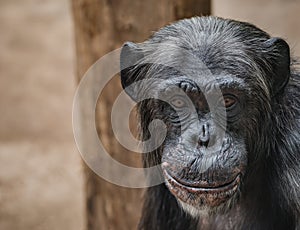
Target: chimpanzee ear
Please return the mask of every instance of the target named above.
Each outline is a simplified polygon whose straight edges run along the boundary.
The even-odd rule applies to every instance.
[[[128,88],[131,84],[137,80],[138,75],[137,64],[143,57],[144,56],[141,49],[139,48],[137,44],[130,42],[126,42],[123,46],[121,50],[120,58],[121,76],[121,83],[123,88],[128,95],[134,100],[136,100],[137,96],[137,92],[133,92],[135,91],[132,86]]]
[[[290,74],[290,50],[289,46],[286,41],[280,38],[270,38],[270,39],[266,41],[267,46],[271,49],[270,59],[272,65],[274,77],[272,80],[273,81],[272,94],[273,97],[282,92],[288,83],[289,82]]]

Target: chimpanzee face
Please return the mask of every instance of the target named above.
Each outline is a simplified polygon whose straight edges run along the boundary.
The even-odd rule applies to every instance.
[[[154,156],[147,155],[144,160],[150,166],[161,163],[162,170],[166,186],[186,211],[195,216],[199,215],[201,211],[213,212],[230,208],[238,199],[249,170],[254,167],[267,147],[263,140],[267,137],[264,124],[268,125],[271,109],[271,97],[282,89],[288,80],[289,60],[284,57],[289,55],[287,45],[282,39],[272,38],[262,33],[262,39],[258,40],[255,48],[246,46],[243,39],[239,40],[227,41],[226,47],[213,41],[214,37],[220,34],[205,37],[201,34],[197,36],[199,44],[193,45],[190,39],[184,44],[175,37],[165,43],[163,35],[139,45],[128,43],[123,46],[121,57],[121,67],[128,66],[128,62],[135,63],[133,68],[124,68],[121,72],[122,85],[126,92],[136,101],[140,98],[148,98],[139,104],[139,111],[144,139],[149,137],[148,127],[152,120],[158,119],[163,121],[166,127],[166,136],[158,151],[153,152]],[[139,81],[142,82],[129,90],[130,85]],[[280,55],[274,56],[274,50],[287,55]],[[269,66],[264,70],[261,64]],[[269,59],[264,58],[271,52]],[[156,130],[158,138],[160,130]],[[143,84],[144,80],[151,80]]]
[[[173,80],[172,83],[159,92],[159,98],[164,98],[164,102],[160,101],[156,102],[155,113],[165,122],[168,131],[166,137],[162,153],[162,166],[166,184],[169,189],[182,205],[183,208],[195,215],[201,210],[211,211],[224,206],[230,206],[233,201],[238,197],[239,186],[247,165],[247,152],[245,144],[245,136],[238,127],[241,125],[240,119],[243,115],[243,108],[247,99],[244,84],[241,84],[241,79],[227,76],[225,77],[219,76],[213,81],[210,79],[206,81],[202,79],[201,83],[197,84],[189,79],[182,77]],[[236,85],[243,85],[243,88],[239,89]]]

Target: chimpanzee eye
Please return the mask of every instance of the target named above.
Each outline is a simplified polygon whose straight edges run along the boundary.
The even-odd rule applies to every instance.
[[[237,100],[234,96],[230,95],[224,95],[223,97],[224,101],[224,105],[226,109],[229,109],[233,107],[237,102]]]
[[[170,100],[171,104],[172,105],[177,108],[183,108],[186,104],[185,100],[183,98],[179,97],[176,97]]]

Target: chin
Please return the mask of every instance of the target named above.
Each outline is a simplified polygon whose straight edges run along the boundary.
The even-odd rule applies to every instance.
[[[227,181],[222,183],[216,183],[212,185],[209,185],[202,183],[197,182],[193,183],[185,183],[175,178],[166,170],[164,169],[165,183],[171,193],[173,194],[184,211],[189,214],[193,217],[205,216],[209,216],[217,214],[224,214],[229,210],[236,204],[239,199],[241,179],[241,175],[239,173]]]

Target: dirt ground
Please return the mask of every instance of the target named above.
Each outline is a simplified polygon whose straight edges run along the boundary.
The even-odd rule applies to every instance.
[[[0,0],[0,107],[1,111],[0,120],[0,230],[84,230],[83,180],[80,159],[73,139],[71,117],[72,101],[75,90],[75,68],[73,32],[69,0]],[[215,15],[250,21],[265,29],[275,36],[280,36],[288,39],[294,54],[300,55],[300,15],[300,0],[213,0]]]
[[[71,113],[72,101],[75,88],[73,40],[70,7],[67,0],[1,0],[0,5],[0,26],[1,30],[0,41],[0,106],[1,110],[0,123],[0,230],[48,230],[61,229],[66,230],[83,229],[83,180],[81,170],[80,157],[76,150],[73,139],[71,119]]]

